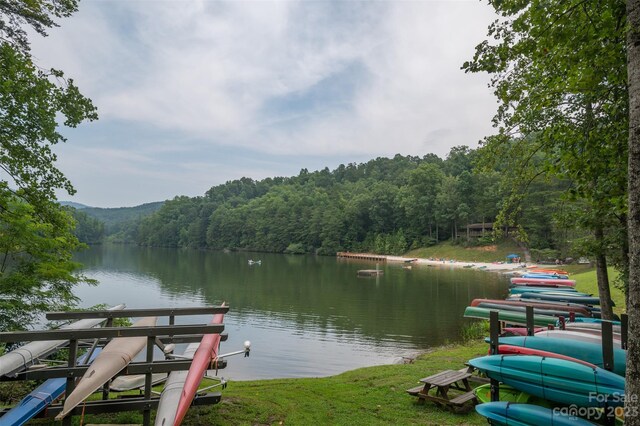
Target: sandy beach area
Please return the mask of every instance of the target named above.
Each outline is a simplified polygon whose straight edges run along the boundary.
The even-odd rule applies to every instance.
[[[434,260],[422,258],[414,258],[395,256],[386,256],[387,262],[393,262],[406,263],[412,260],[414,264],[429,265],[431,266],[457,268],[467,268],[478,269],[491,272],[505,272],[524,271],[528,268],[538,266],[534,264],[497,262],[498,263],[473,262],[469,262],[450,260]]]

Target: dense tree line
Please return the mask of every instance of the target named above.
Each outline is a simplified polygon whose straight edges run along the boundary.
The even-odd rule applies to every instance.
[[[178,197],[168,201],[157,211],[125,229],[126,241],[146,246],[267,251],[272,252],[334,254],[339,250],[368,251],[387,254],[401,254],[410,249],[432,245],[443,240],[466,241],[466,224],[493,222],[501,209],[508,186],[498,170],[479,172],[473,170],[478,152],[462,146],[453,148],[444,160],[432,154],[422,157],[397,155],[392,158],[378,158],[365,163],[341,165],[334,170],[325,169],[313,172],[303,169],[297,176],[268,178],[260,181],[244,178],[213,187],[201,197]],[[529,192],[531,199],[545,199],[544,204],[521,210],[520,220],[530,232],[529,238],[541,249],[556,249],[561,247],[552,216],[563,208],[561,199],[547,195],[558,192],[564,183],[542,181]]]

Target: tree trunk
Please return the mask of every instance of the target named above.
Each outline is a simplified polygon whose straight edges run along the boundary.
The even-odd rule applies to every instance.
[[[630,426],[640,426],[640,265],[640,0],[627,0],[627,17],[629,28],[626,39],[629,100],[629,127],[628,186],[628,203],[629,207],[628,222],[629,248],[629,286],[627,310],[629,322],[625,401],[625,425]]]
[[[613,320],[613,309],[610,291],[610,287],[607,268],[607,262],[604,250],[604,234],[601,224],[597,224],[594,233],[597,246],[596,261],[597,284],[599,293],[601,312],[602,319]]]

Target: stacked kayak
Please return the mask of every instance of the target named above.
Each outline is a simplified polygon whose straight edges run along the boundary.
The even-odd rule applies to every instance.
[[[36,341],[28,343],[0,357],[0,376],[10,376],[23,370],[39,359],[45,357],[67,343],[67,340],[57,340],[55,341]],[[61,327],[61,329],[81,329],[95,327],[106,320],[97,318],[95,319],[83,319]],[[108,310],[121,310],[125,308],[125,304],[119,304]]]
[[[575,280],[555,278],[540,278],[532,277],[534,278],[516,277],[512,277],[511,280],[511,284],[516,284],[541,285],[564,286],[575,287],[576,283]]]
[[[534,396],[558,403],[570,405],[574,404],[581,407],[605,407],[605,399],[609,406],[621,406],[624,402],[620,396],[624,395],[625,385],[624,378],[616,374],[597,367],[590,367],[583,364],[562,359],[528,355],[509,356],[505,355],[494,355],[471,359],[468,363],[491,378],[499,381]]]
[[[547,408],[536,405],[528,404],[520,404],[503,401],[484,403],[476,406],[476,411],[481,415],[487,418],[492,425],[509,426],[525,425],[550,426],[593,426],[593,423],[587,421],[580,418]]]
[[[193,354],[192,364],[184,380],[184,383],[174,414],[173,426],[180,426],[192,402],[207,369],[215,366],[218,356],[219,345],[221,338],[220,334],[208,334],[203,337],[198,347]],[[224,318],[224,314],[215,314],[210,324],[221,324]],[[168,417],[172,414],[172,409],[164,411]],[[166,398],[165,401],[173,406],[173,402]],[[158,423],[158,419],[156,419],[156,424],[164,424]],[[221,306],[225,306],[224,302]]]
[[[20,403],[0,417],[0,423],[4,425],[21,426],[27,422],[64,394],[66,386],[66,378],[55,378],[47,380],[22,399]],[[78,365],[85,365],[91,363],[97,356],[102,349],[96,348],[91,354],[87,361],[86,356],[88,354],[80,356],[77,360]]]
[[[63,409],[61,413],[56,416],[56,420],[60,420],[70,413],[74,408],[130,363],[133,359],[145,346],[147,342],[147,337],[143,336],[137,337],[123,337],[115,338],[107,344],[88,370],[84,374],[72,393],[65,398]],[[146,317],[139,320],[132,325],[135,327],[148,327],[156,325],[157,317]]]

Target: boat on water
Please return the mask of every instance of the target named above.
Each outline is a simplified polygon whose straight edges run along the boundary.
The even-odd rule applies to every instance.
[[[253,260],[249,259],[248,262],[249,265],[261,265],[261,260]]]
[[[56,420],[60,420],[70,413],[74,408],[130,363],[137,354],[146,346],[147,340],[147,336],[139,336],[135,337],[121,337],[115,338],[107,344],[99,355],[82,377],[72,393],[65,398],[63,409],[61,413],[56,416]],[[135,322],[132,327],[148,327],[156,325],[157,317],[145,317]]]
[[[537,405],[531,404],[524,404],[505,401],[497,401],[480,404],[476,406],[476,411],[488,420],[492,425],[505,426],[593,426],[593,423],[578,417],[564,413],[560,410],[555,410]]]
[[[22,426],[30,420],[65,393],[66,387],[66,378],[54,378],[47,380],[22,399],[17,405],[0,417],[0,424],[10,426]],[[97,356],[102,349],[96,347],[91,353],[84,354],[77,358],[77,365],[85,365],[91,363]],[[89,359],[87,361],[87,355],[89,355]]]
[[[590,367],[583,364],[562,359],[529,355],[493,355],[471,359],[468,363],[491,378],[499,381],[531,395],[561,404],[574,404],[580,407],[604,407],[605,403],[612,407],[622,406],[624,402],[622,396],[625,391],[625,379],[618,375],[598,367]]]
[[[192,364],[186,376],[176,411],[173,426],[179,426],[182,422],[194,398],[200,384],[208,367],[214,365],[217,360],[220,340],[221,336],[217,333],[204,335],[194,354],[193,353]],[[210,324],[222,324],[224,319],[224,314],[215,314]],[[223,308],[226,303],[222,303]]]
[[[28,343],[0,357],[0,376],[12,376],[19,372],[24,370],[41,359],[49,355],[69,342],[66,340],[55,340],[51,341],[36,341]],[[96,318],[94,319],[84,319],[59,327],[62,329],[82,329],[94,327],[107,320],[103,318]],[[108,310],[121,310],[125,308],[125,304],[119,304]]]
[[[554,339],[545,337],[535,336],[512,336],[499,338],[499,345],[504,345],[517,346],[545,351],[563,355],[587,362],[601,368],[604,368],[602,345],[594,342],[589,342],[565,339]],[[613,366],[613,373],[624,376],[626,372],[626,351],[614,345],[613,352],[614,361]]]

